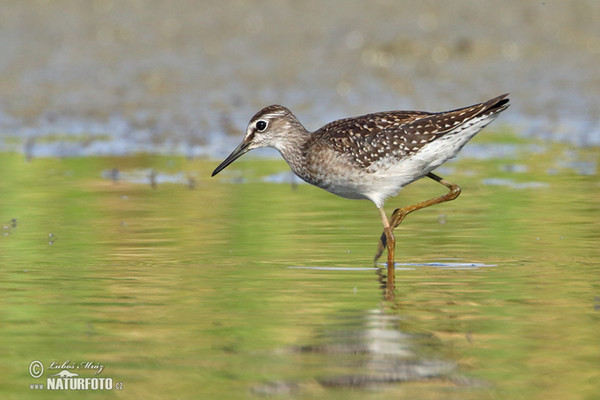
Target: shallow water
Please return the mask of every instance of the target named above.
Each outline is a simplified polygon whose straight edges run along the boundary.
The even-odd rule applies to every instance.
[[[592,399],[600,390],[598,326],[600,315],[600,214],[597,149],[564,148],[560,145],[520,143],[511,158],[463,158],[442,168],[439,174],[461,185],[463,193],[456,201],[411,214],[398,230],[396,291],[393,301],[385,301],[380,276],[371,263],[381,226],[375,207],[370,202],[345,200],[291,179],[283,161],[242,159],[214,179],[208,177],[218,162],[167,157],[33,159],[27,163],[21,155],[1,155],[0,242],[0,340],[1,398],[38,398],[43,394],[29,387],[60,371],[47,369],[52,362],[90,362],[104,366],[101,375],[124,385],[111,395],[124,398],[275,398]],[[420,180],[388,203],[388,212],[397,206],[441,194],[443,186]],[[26,371],[33,360],[40,360],[47,370],[36,380]],[[90,370],[77,370],[82,377],[94,376]],[[476,137],[476,146],[494,146]],[[72,395],[94,397],[92,391]],[[540,152],[528,151],[535,144]]]
[[[92,367],[66,368],[81,375],[114,378],[113,396],[130,399],[174,398],[445,399],[594,399],[600,391],[598,324],[600,309],[599,269],[600,259],[599,107],[600,3],[592,1],[493,2],[351,1],[176,2],[104,1],[3,1],[0,16],[0,382],[0,399],[47,397],[36,386],[71,363]],[[371,263],[381,229],[378,214],[370,202],[343,200],[298,181],[283,162],[244,157],[212,180],[209,173],[240,139],[250,116],[269,103],[287,104],[311,130],[337,118],[390,109],[443,110],[471,104],[510,91],[512,107],[463,149],[459,159],[438,169],[439,174],[464,188],[458,200],[410,215],[397,232],[397,287],[392,300],[384,300],[381,272]],[[386,210],[441,194],[444,187],[422,180],[389,201]],[[27,371],[36,360],[46,369],[37,380]],[[90,390],[57,396],[96,397]]]

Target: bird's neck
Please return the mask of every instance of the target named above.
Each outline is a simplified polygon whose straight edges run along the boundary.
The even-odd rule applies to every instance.
[[[305,174],[304,170],[306,163],[306,151],[308,142],[311,138],[311,134],[303,126],[298,124],[285,138],[285,142],[276,147],[279,152],[289,165],[293,172],[302,178]]]

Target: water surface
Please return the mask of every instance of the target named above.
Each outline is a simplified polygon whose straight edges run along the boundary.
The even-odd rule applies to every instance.
[[[3,398],[38,398],[47,394],[28,388],[37,381],[26,372],[30,362],[92,361],[104,365],[101,375],[123,383],[123,389],[111,393],[121,398],[258,398],[275,395],[279,398],[592,399],[600,390],[598,326],[600,316],[599,247],[600,186],[595,168],[598,151],[538,143],[538,153],[529,152],[531,144],[513,144],[517,150],[511,158],[468,158],[450,164],[439,173],[464,189],[458,200],[410,215],[398,230],[396,291],[393,301],[384,301],[381,279],[371,261],[381,229],[375,206],[366,201],[349,201],[287,178],[287,166],[281,161],[242,159],[216,178],[208,178],[217,162],[168,157],[25,159],[20,155],[2,154],[0,213],[3,230],[0,240],[0,343]],[[445,189],[434,182],[419,181],[388,202],[388,209],[440,194]],[[96,392],[80,392],[72,395],[94,397]],[[477,138],[476,146],[495,146]]]

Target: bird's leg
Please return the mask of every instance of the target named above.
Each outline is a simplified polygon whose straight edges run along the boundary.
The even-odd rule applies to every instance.
[[[388,245],[387,275],[387,283],[386,287],[388,291],[394,289],[395,275],[395,264],[394,260],[395,244],[395,239],[393,233],[393,229],[391,226],[383,208],[384,207],[378,207],[379,212],[384,226],[384,236],[386,237],[386,241]]]
[[[396,209],[392,215],[390,225],[392,230],[398,226],[409,213],[437,204],[453,200],[459,196],[461,192],[460,187],[430,172],[427,176],[432,179],[446,186],[449,190],[447,194],[431,199],[398,209]]]
[[[449,190],[447,194],[431,199],[408,206],[397,209],[392,214],[389,225],[392,231],[401,224],[403,220],[408,214],[417,210],[441,203],[453,200],[459,196],[461,192],[460,187],[432,173],[430,173],[426,176],[446,186]],[[384,232],[380,238],[377,252],[375,256],[375,261],[379,258],[388,243],[388,234],[384,228]]]

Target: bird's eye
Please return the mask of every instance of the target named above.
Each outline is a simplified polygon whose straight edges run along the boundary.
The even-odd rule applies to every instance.
[[[258,132],[263,132],[267,127],[267,122],[263,120],[259,120],[256,124],[256,128]]]

